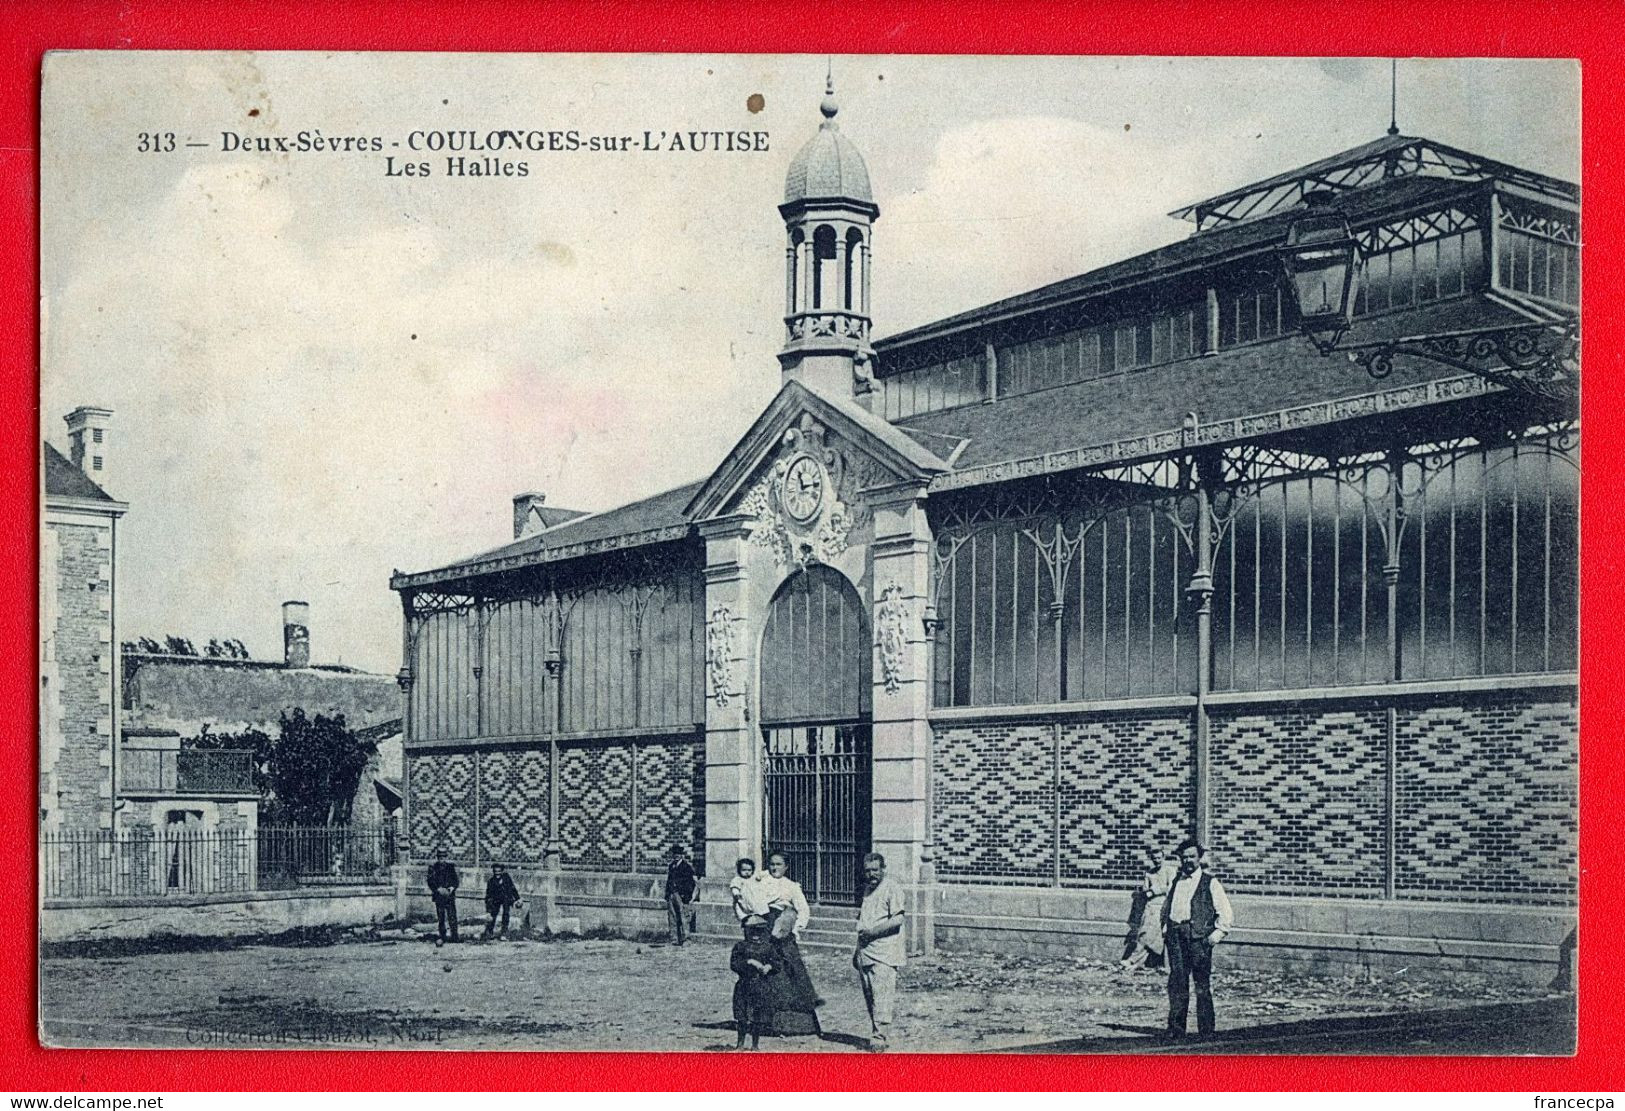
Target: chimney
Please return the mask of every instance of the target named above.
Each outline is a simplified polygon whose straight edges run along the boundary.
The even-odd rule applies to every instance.
[[[538,492],[527,492],[513,496],[513,536],[516,540],[542,531],[548,525],[542,512],[545,502],[545,494]]]
[[[109,444],[107,438],[112,410],[93,406],[80,406],[64,418],[68,426],[71,461],[99,486],[106,487],[110,470]]]
[[[291,668],[309,667],[310,659],[308,618],[310,609],[306,602],[289,600],[282,604],[284,639],[285,666]]]

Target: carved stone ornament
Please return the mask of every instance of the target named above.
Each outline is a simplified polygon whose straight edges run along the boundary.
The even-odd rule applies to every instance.
[[[777,457],[741,500],[739,510],[755,520],[751,541],[771,552],[777,566],[803,569],[812,562],[830,563],[848,549],[852,532],[866,520],[869,512],[857,495],[862,486],[879,479],[872,462],[828,442],[826,429],[809,414],[804,414],[796,426],[786,430]]]
[[[730,702],[730,687],[732,683],[735,631],[735,621],[728,606],[719,606],[712,612],[707,628],[707,648],[706,657],[712,693],[718,707],[726,707]]]
[[[901,687],[907,650],[908,614],[909,607],[900,585],[891,584],[883,591],[875,619],[875,636],[879,648],[883,682],[888,693],[896,693]]]

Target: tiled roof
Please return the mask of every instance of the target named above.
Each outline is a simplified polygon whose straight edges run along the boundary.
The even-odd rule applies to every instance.
[[[1279,339],[999,400],[906,418],[907,428],[968,441],[954,461],[956,471],[1137,437],[1179,426],[1185,413],[1194,411],[1202,423],[1273,412],[1299,405],[1420,383],[1446,376],[1438,366],[1414,360],[1396,359],[1392,374],[1379,385],[1340,355],[1321,358],[1304,337],[1294,334]],[[1469,297],[1364,321],[1348,334],[1347,344],[1414,334],[1527,323],[1529,319],[1483,297]]]
[[[44,442],[44,469],[45,491],[47,496],[102,501],[117,505],[117,501],[106,493],[103,489],[49,443]]]
[[[459,571],[475,574],[530,562],[540,562],[543,553],[584,554],[595,546],[620,538],[652,533],[656,538],[675,539],[663,534],[677,530],[686,532],[689,522],[683,510],[704,482],[695,482],[601,512],[585,514],[553,527],[504,545],[431,570],[397,576],[397,581],[431,576],[444,578],[446,572]]]

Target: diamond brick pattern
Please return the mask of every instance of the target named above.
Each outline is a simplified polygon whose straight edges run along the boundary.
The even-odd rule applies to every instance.
[[[546,846],[549,802],[548,753],[543,748],[519,751],[490,751],[480,754],[479,821],[482,860],[537,864],[543,862]]]
[[[1216,869],[1236,891],[1382,895],[1386,832],[1386,716],[1380,708],[1304,711],[1281,709],[1257,714],[1213,715],[1209,726],[1212,758],[1212,851]]]
[[[623,744],[559,747],[561,865],[567,868],[626,872],[632,868],[632,745]]]
[[[703,860],[704,771],[701,741],[693,736],[629,743],[561,745],[559,752],[561,865],[574,869],[662,873],[672,844],[687,845],[696,864]],[[443,754],[415,754],[408,757],[413,859],[430,860],[437,845],[445,845],[454,861],[473,863],[476,831],[481,865],[494,861],[538,865],[546,860],[550,797],[548,749],[542,747]]]
[[[1060,724],[1060,803],[1062,878],[1102,885],[1138,885],[1146,869],[1148,846],[1172,848],[1189,833],[1194,803],[1194,752],[1191,726],[1188,718],[1146,718],[1123,716]]]
[[[409,757],[411,853],[416,860],[430,860],[438,846],[444,846],[451,860],[472,862],[474,855],[474,756],[468,752],[447,754],[415,754]]]
[[[933,836],[937,846],[937,874],[941,878],[1053,881],[1056,845],[1056,807],[1054,733],[1050,725],[990,724],[940,727],[935,735]]]
[[[1411,898],[1492,899],[1509,902],[1572,903],[1577,892],[1577,713],[1572,704],[1506,700],[1486,701],[1465,706],[1430,706],[1401,709],[1397,729],[1398,776],[1396,804],[1396,894]]]
[[[699,780],[702,795],[698,801],[695,797],[698,742],[687,739],[640,744],[636,748],[637,856],[634,870],[663,874],[671,847],[680,844],[689,851],[691,862],[703,859],[703,838],[695,836],[699,826],[695,814],[703,814],[703,779]]]

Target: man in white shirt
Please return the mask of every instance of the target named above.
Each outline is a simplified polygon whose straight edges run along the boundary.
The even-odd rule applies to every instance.
[[[900,886],[886,876],[886,862],[882,854],[871,852],[864,857],[865,890],[857,924],[857,945],[853,958],[854,967],[858,970],[872,1029],[869,1050],[881,1053],[888,1048],[890,1028],[894,1017],[899,970],[905,962],[906,945],[904,933],[906,898]]]
[[[1185,1037],[1191,980],[1195,981],[1199,1035],[1205,1038],[1214,1034],[1215,1020],[1210,986],[1212,951],[1231,930],[1234,920],[1231,904],[1219,881],[1202,867],[1205,848],[1192,838],[1178,846],[1179,868],[1162,910],[1169,974],[1169,1000],[1168,1037],[1176,1039]]]

